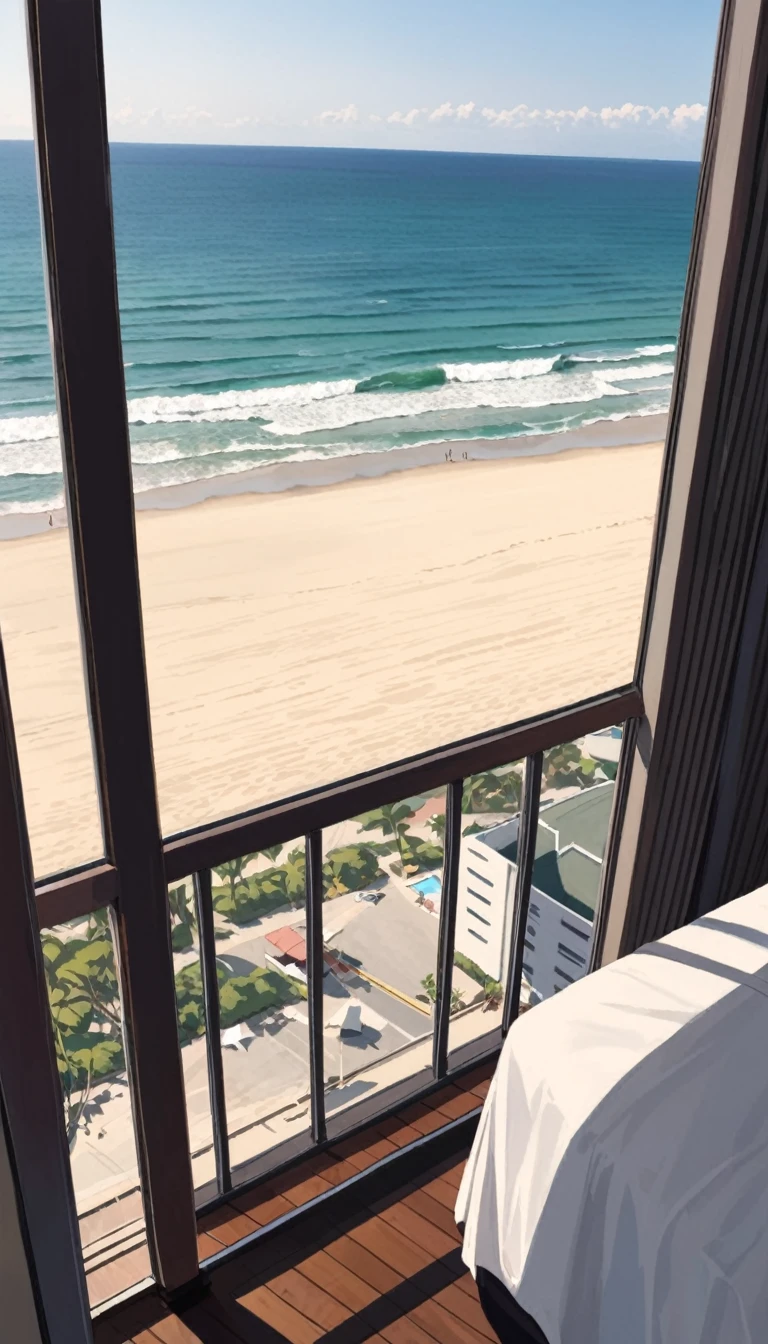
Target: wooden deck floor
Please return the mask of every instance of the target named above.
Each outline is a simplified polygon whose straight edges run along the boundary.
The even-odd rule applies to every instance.
[[[452,1213],[468,1147],[466,1130],[440,1129],[430,1119],[445,1105],[457,1114],[442,1115],[442,1124],[473,1112],[488,1089],[489,1066],[462,1078],[462,1085],[434,1093],[429,1105],[414,1107],[319,1156],[248,1196],[238,1196],[200,1222],[201,1260],[264,1228],[263,1236],[211,1271],[211,1290],[200,1302],[178,1315],[166,1311],[153,1293],[96,1322],[94,1344],[308,1344],[355,1344],[368,1339],[392,1344],[487,1344],[496,1338],[482,1313],[473,1283],[460,1258],[460,1238]],[[269,1232],[269,1221],[297,1211],[303,1202],[325,1194],[329,1197]],[[431,1129],[435,1131],[430,1144],[410,1147]],[[377,1167],[377,1162],[400,1149],[398,1159]],[[351,1175],[364,1177],[346,1185]]]

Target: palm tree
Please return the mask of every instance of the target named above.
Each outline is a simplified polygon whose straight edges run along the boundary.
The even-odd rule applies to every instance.
[[[386,836],[391,836],[392,840],[387,851],[392,852],[396,847],[400,858],[400,872],[405,873],[408,867],[412,846],[408,828],[408,820],[414,816],[414,811],[406,801],[383,806],[363,815],[359,820],[360,828],[365,831],[378,829]]]
[[[222,884],[229,884],[229,892],[233,907],[238,908],[238,891],[244,887],[247,895],[249,889],[247,880],[244,875],[244,870],[253,859],[258,856],[254,853],[250,853],[217,866],[214,870],[222,880]]]

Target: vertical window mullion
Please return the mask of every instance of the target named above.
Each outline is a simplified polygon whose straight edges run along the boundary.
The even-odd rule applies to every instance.
[[[3,857],[3,919],[0,957],[0,1145],[7,1133],[17,1202],[34,1277],[41,1334],[53,1344],[88,1344],[91,1338],[90,1315],[54,1044],[35,902],[31,859],[3,652],[0,643],[0,851]]]
[[[602,868],[594,918],[594,929],[588,966],[589,973],[598,968],[602,961],[606,930],[610,913],[611,899],[620,845],[633,759],[637,742],[640,719],[632,718],[624,725],[606,846]]]
[[[155,782],[139,588],[131,465],[117,289],[99,0],[61,6],[58,0],[27,0],[29,47],[50,323],[68,515],[106,856],[118,871],[118,897],[115,911],[126,1051],[151,1264],[160,1291],[169,1302],[199,1279],[194,1195],[176,1007],[169,911]]]

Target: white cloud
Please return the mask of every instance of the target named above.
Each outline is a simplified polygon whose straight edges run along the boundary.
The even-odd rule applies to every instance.
[[[481,115],[493,126],[507,126],[524,124],[526,119],[537,118],[542,114],[538,112],[531,113],[527,105],[521,103],[513,108],[498,111],[489,107],[483,107]]]
[[[386,118],[387,122],[409,126],[413,125],[420,115],[426,112],[426,108],[419,108],[413,107],[406,113],[396,111],[392,113]]]
[[[470,118],[476,106],[474,102],[472,101],[459,105],[456,110],[456,115],[458,120],[466,120]]]
[[[433,110],[429,115],[429,121],[439,121],[448,117],[453,117],[454,111],[452,104],[449,102],[445,102]]]
[[[497,110],[488,106],[482,109],[481,116],[493,127],[517,129],[532,125],[550,125],[556,129],[583,124],[599,124],[609,129],[636,125],[649,126],[656,124],[664,125],[675,130],[685,130],[704,118],[707,110],[705,105],[698,103],[690,105],[682,104],[671,113],[666,105],[656,108],[646,105],[627,102],[618,107],[604,107],[596,112],[585,105],[577,109],[538,109],[519,104],[511,108]]]
[[[327,110],[319,114],[317,120],[323,123],[347,124],[357,122],[359,117],[358,108],[351,103],[345,107],[337,110]]]
[[[180,112],[167,114],[167,120],[172,123],[179,124],[195,125],[214,121],[214,117],[212,113],[204,109],[200,109],[194,106],[189,106]]]
[[[692,123],[697,123],[705,117],[707,109],[706,106],[700,103],[690,105],[682,104],[675,108],[671,118],[670,125],[673,129],[685,129]]]

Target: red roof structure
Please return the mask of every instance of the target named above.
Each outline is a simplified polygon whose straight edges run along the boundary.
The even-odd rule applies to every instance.
[[[284,926],[265,935],[266,940],[276,947],[281,954],[300,964],[306,962],[307,956],[306,941],[295,929],[289,926]]]

